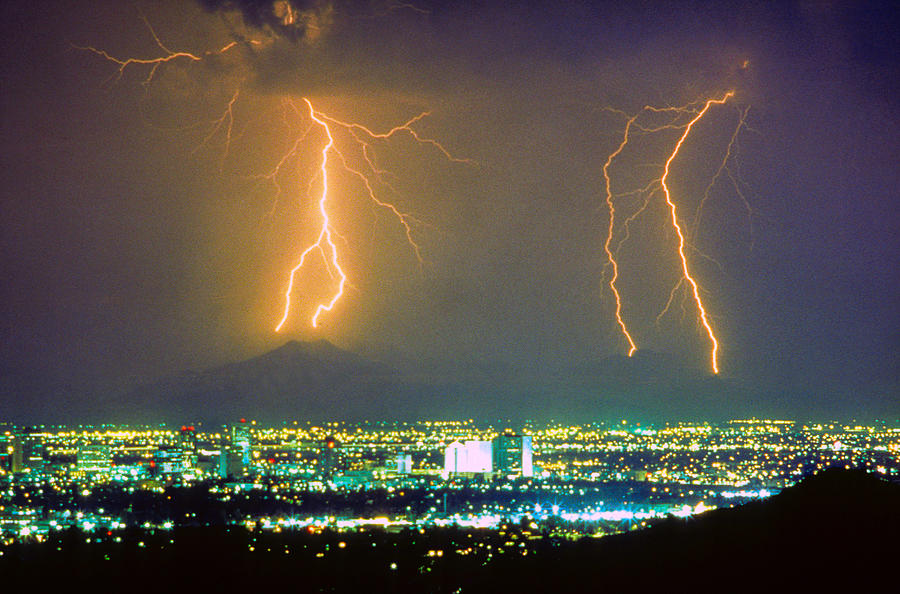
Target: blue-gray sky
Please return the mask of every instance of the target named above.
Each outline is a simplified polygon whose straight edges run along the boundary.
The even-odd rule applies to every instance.
[[[50,2],[10,2],[2,8],[3,91],[0,95],[2,295],[2,418],[40,418],[58,402],[90,402],[135,381],[252,357],[292,339],[326,338],[339,346],[394,363],[410,374],[451,376],[476,370],[495,377],[535,377],[538,384],[575,370],[616,365],[625,348],[602,277],[606,226],[602,165],[621,139],[625,118],[610,108],[634,113],[645,105],[681,105],[734,90],[734,101],[709,113],[674,165],[670,182],[688,224],[743,109],[750,107],[727,172],[713,189],[690,256],[721,343],[722,401],[787,415],[896,416],[900,405],[900,277],[896,7],[879,2],[815,3],[526,3],[510,10],[493,3],[302,3],[288,27],[283,6],[264,2]],[[317,157],[314,132],[286,193],[276,203],[273,186],[252,177],[270,171],[302,130],[280,101],[307,96],[323,112],[383,130],[429,109],[418,130],[479,166],[454,163],[408,140],[380,146],[378,158],[394,172],[397,204],[426,223],[415,230],[427,263],[420,271],[396,221],[363,200],[360,186],[335,172],[341,248],[353,288],[316,331],[297,318],[280,335],[271,331],[282,310],[285,273],[316,232],[305,191]],[[679,302],[658,327],[653,321],[678,275],[659,195],[622,249],[623,312],[640,345],[695,373],[705,373],[708,346],[689,301],[683,317]],[[162,56],[142,18],[146,18],[167,48],[201,55],[238,40],[239,50],[195,64],[184,59],[161,66],[147,85],[148,67],[131,66],[117,79],[115,64],[72,46],[94,46],[120,58]],[[613,167],[615,193],[635,188],[662,164],[677,134],[636,143]],[[232,145],[225,154],[223,130],[206,139],[237,88]],[[312,303],[311,290],[297,299],[298,312]],[[752,207],[749,215],[735,184]]]

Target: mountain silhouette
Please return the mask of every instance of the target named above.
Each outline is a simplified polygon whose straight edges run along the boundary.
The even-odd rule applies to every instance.
[[[740,385],[681,364],[675,358],[649,351],[638,351],[633,358],[611,357],[567,370],[524,370],[488,361],[441,370],[399,371],[395,368],[334,346],[324,339],[312,342],[291,341],[257,357],[198,372],[186,372],[137,386],[105,401],[94,416],[105,422],[204,422],[218,425],[243,416],[272,424],[292,420],[353,420],[374,419],[403,420],[474,418],[489,421],[505,419],[518,423],[527,418],[578,422],[627,418],[641,420],[722,419],[740,416]]]
[[[188,372],[137,387],[124,397],[124,409],[137,418],[155,418],[175,422],[193,419],[214,423],[223,423],[243,416],[273,422],[302,418],[357,418],[365,411],[377,412],[382,407],[380,402],[396,379],[396,370],[341,349],[324,340],[313,342],[291,341],[274,350],[248,360],[228,364],[201,372]]]
[[[655,423],[689,420],[719,421],[750,416],[777,417],[779,411],[760,406],[762,396],[740,378],[711,375],[707,370],[687,365],[672,356],[643,349],[632,357],[610,356],[588,364],[566,366],[519,366],[497,361],[458,361],[443,367],[406,360],[403,370],[340,348],[323,339],[311,342],[292,341],[259,356],[201,371],[187,371],[141,384],[94,390],[88,396],[64,382],[52,392],[63,409],[35,391],[28,401],[34,410],[40,409],[39,421],[52,421],[64,416],[67,422],[159,423],[227,423],[241,416],[275,424],[293,420],[357,420],[373,419],[408,421],[470,418],[488,422],[500,420],[518,424],[526,420],[571,422],[628,420]],[[17,391],[29,391],[27,382],[19,381]]]

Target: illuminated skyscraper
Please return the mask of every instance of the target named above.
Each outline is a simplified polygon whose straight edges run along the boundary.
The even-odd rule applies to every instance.
[[[445,451],[445,460],[444,471],[445,475],[460,474],[491,473],[492,469],[492,443],[487,441],[468,440],[463,443],[456,441],[450,444]]]
[[[503,475],[514,475],[528,477],[533,476],[532,457],[532,441],[530,435],[519,435],[507,430],[492,441],[493,472]]]
[[[239,452],[241,456],[241,461],[244,466],[249,467],[251,460],[251,426],[245,418],[241,418],[239,422],[231,426],[232,432],[232,447],[235,452]]]
[[[22,473],[28,473],[43,472],[45,460],[44,455],[43,434],[39,432],[36,428],[28,428],[23,432],[19,432],[13,436],[13,461],[12,468],[13,472]]]
[[[0,434],[0,475],[12,471],[14,448],[14,440],[12,434]]]
[[[341,444],[333,436],[329,436],[323,441],[319,457],[319,472],[323,479],[327,480],[331,480],[337,472],[343,470],[343,458],[341,450]]]
[[[398,454],[397,454],[395,462],[396,470],[398,474],[410,474],[412,471],[412,456],[408,453],[403,452]]]
[[[179,445],[181,449],[183,458],[182,463],[183,470],[192,469],[196,467],[198,458],[197,445],[197,439],[194,425],[188,426],[186,425],[181,427],[179,435]]]

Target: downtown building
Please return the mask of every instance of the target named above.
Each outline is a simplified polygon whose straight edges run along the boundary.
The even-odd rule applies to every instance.
[[[529,477],[533,476],[532,451],[532,437],[528,435],[520,435],[508,430],[498,436],[491,442],[492,448],[492,461],[495,474],[502,476],[514,476]]]
[[[533,473],[532,456],[532,439],[530,435],[518,435],[508,430],[489,441],[477,440],[455,441],[448,445],[445,451],[445,459],[443,473],[444,477],[461,476],[472,477],[476,476],[531,477]]]

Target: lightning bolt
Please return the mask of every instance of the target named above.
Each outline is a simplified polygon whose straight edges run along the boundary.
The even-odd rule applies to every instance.
[[[314,250],[319,250],[328,264],[328,255],[323,244],[327,245],[327,252],[330,253],[331,266],[340,278],[336,292],[327,303],[318,304],[311,321],[313,328],[317,327],[320,314],[324,311],[331,311],[334,306],[343,294],[347,278],[338,261],[337,248],[332,239],[332,228],[326,206],[328,195],[328,154],[334,145],[334,140],[330,129],[326,121],[318,117],[310,101],[303,98],[309,109],[309,117],[323,129],[328,140],[321,152],[320,174],[322,182],[322,189],[318,204],[322,222],[316,242],[307,247],[301,254],[299,262],[290,272],[288,286],[285,296],[285,309],[281,320],[275,328],[276,332],[280,331],[289,316],[292,292],[296,273],[304,266],[307,255]]]
[[[695,213],[694,220],[693,230],[691,234],[692,243],[696,243],[696,237],[699,229],[704,207],[709,199],[711,191],[723,173],[727,172],[740,198],[751,215],[752,210],[747,200],[741,191],[736,181],[728,168],[728,163],[730,159],[736,143],[738,135],[746,123],[747,116],[750,108],[748,106],[739,112],[738,122],[727,145],[724,156],[720,164],[706,188]]]
[[[682,266],[682,272],[684,277],[690,284],[695,302],[697,306],[702,324],[705,329],[711,343],[710,361],[713,373],[718,374],[718,351],[719,343],[709,322],[707,312],[700,297],[698,284],[690,272],[684,250],[685,244],[685,238],[678,220],[676,206],[671,197],[671,193],[667,184],[671,164],[675,159],[695,123],[702,118],[713,104],[723,104],[735,94],[732,90],[719,99],[708,99],[701,110],[686,126],[673,151],[665,163],[663,176],[660,181],[665,197],[666,202],[670,208],[672,225],[678,237],[678,253]]]
[[[626,124],[621,142],[615,151],[609,155],[603,166],[602,171],[605,180],[606,200],[609,211],[609,220],[608,231],[604,247],[605,252],[612,269],[612,275],[609,281],[609,286],[615,298],[615,315],[617,323],[629,346],[628,355],[630,358],[637,349],[636,345],[622,317],[622,300],[616,285],[619,273],[618,268],[618,263],[614,254],[610,247],[613,237],[615,222],[615,208],[611,188],[611,180],[609,174],[609,169],[613,161],[625,148],[628,143],[630,128],[640,114],[636,114],[628,119]]]
[[[662,193],[670,224],[677,237],[677,252],[681,273],[678,281],[670,291],[665,306],[656,319],[657,324],[670,307],[678,290],[684,286],[688,286],[698,313],[699,321],[710,342],[710,365],[713,373],[719,374],[719,342],[709,320],[709,315],[701,297],[698,283],[691,272],[685,248],[690,248],[702,257],[718,265],[716,261],[696,248],[692,243],[688,243],[668,181],[673,164],[694,127],[708,112],[713,105],[723,105],[735,95],[731,90],[719,98],[713,98],[679,107],[662,107],[646,106],[632,116],[614,108],[607,110],[627,118],[621,139],[613,152],[609,154],[602,168],[605,191],[605,201],[610,216],[604,245],[607,262],[604,266],[604,278],[608,267],[612,271],[607,283],[615,299],[615,321],[628,345],[628,357],[632,356],[637,349],[636,343],[623,318],[623,301],[617,285],[620,275],[618,255],[630,235],[630,225],[637,217],[645,212],[655,195]],[[680,130],[677,141],[661,167],[661,175],[640,188],[617,195],[613,194],[610,170],[615,159],[623,153],[633,136],[652,134],[669,130]],[[704,207],[716,182],[725,174],[731,179],[750,216],[754,214],[728,166],[739,133],[745,125],[748,107],[739,112],[739,120],[730,138],[723,158],[697,206],[691,238],[695,239]],[[628,195],[644,195],[643,203],[620,224],[616,207],[616,200]],[[652,125],[642,123],[641,117],[646,114],[660,114],[669,120]],[[614,238],[619,227],[625,231],[614,247]]]
[[[89,46],[71,45],[75,49],[91,52],[109,61],[118,65],[117,71],[107,82],[121,79],[127,69],[131,66],[150,66],[147,76],[141,84],[148,86],[155,78],[160,67],[167,63],[181,59],[196,62],[202,62],[204,58],[213,55],[222,55],[238,47],[239,43],[235,41],[231,41],[220,49],[206,52],[203,56],[184,51],[173,51],[164,44],[146,17],[141,13],[141,18],[152,37],[156,45],[165,55],[153,58],[122,58],[116,57],[104,50]],[[261,45],[262,41],[252,40],[246,42],[253,45]]]
[[[414,238],[414,227],[428,226],[424,222],[380,196],[380,190],[386,188],[395,194],[399,194],[388,178],[394,175],[377,164],[375,145],[405,134],[418,144],[429,147],[451,162],[477,166],[473,160],[456,157],[442,143],[421,133],[413,126],[432,114],[426,110],[381,134],[361,124],[339,120],[315,109],[309,98],[302,98],[306,108],[301,110],[290,99],[284,98],[282,104],[312,122],[295,140],[270,172],[248,177],[271,182],[275,188],[275,200],[271,211],[273,215],[283,190],[280,177],[291,158],[299,158],[301,147],[312,130],[320,128],[326,140],[321,149],[317,172],[309,180],[309,193],[318,181],[322,186],[316,202],[319,222],[315,241],[304,248],[295,266],[290,270],[283,313],[274,331],[280,332],[288,320],[299,274],[308,263],[312,253],[317,252],[322,256],[326,271],[338,284],[330,297],[317,305],[311,319],[312,328],[318,328],[322,314],[331,311],[343,295],[349,278],[341,264],[335,238],[344,240],[336,229],[329,211],[329,170],[335,162],[361,183],[369,200],[378,208],[386,210],[397,220],[420,267],[425,263],[421,248]],[[185,51],[174,51],[165,44],[146,18],[140,15],[161,55],[147,58],[133,57],[121,58],[97,47],[71,45],[76,49],[92,53],[116,65],[115,73],[105,82],[117,82],[132,68],[146,67],[147,73],[140,83],[147,89],[160,75],[162,66],[178,61],[200,63],[209,57],[230,52],[242,45],[264,45],[261,40],[231,41],[219,49],[198,54]],[[209,124],[209,129],[193,152],[209,144],[220,133],[224,138],[224,147],[219,166],[220,172],[230,151],[235,123],[235,106],[242,94],[242,79],[225,105],[220,116]],[[296,17],[287,3],[281,6],[286,25],[293,23]],[[417,9],[412,5],[399,4],[395,8]],[[350,156],[349,150],[359,151]],[[349,138],[351,145],[343,143]]]
[[[473,160],[456,157],[438,141],[423,136],[411,126],[431,114],[423,112],[384,133],[375,132],[362,124],[340,120],[316,110],[308,98],[304,98],[310,119],[325,130],[328,141],[322,151],[322,161],[318,175],[323,181],[323,190],[319,200],[319,211],[322,218],[322,225],[316,241],[302,252],[299,263],[290,271],[288,287],[285,293],[285,305],[282,317],[274,330],[281,331],[289,317],[296,276],[305,263],[307,254],[317,249],[321,252],[334,277],[340,277],[338,289],[329,301],[318,305],[310,323],[314,328],[318,327],[320,314],[330,311],[341,297],[347,278],[337,261],[337,249],[331,237],[336,233],[330,222],[326,208],[327,196],[327,157],[329,152],[334,154],[344,169],[359,180],[371,202],[377,206],[390,212],[402,227],[408,244],[420,267],[425,263],[421,248],[413,236],[413,227],[426,224],[409,213],[400,210],[395,204],[378,197],[374,180],[396,193],[395,189],[386,179],[392,173],[378,166],[374,154],[373,142],[386,141],[402,133],[406,134],[419,144],[430,146],[451,162],[476,165]],[[357,146],[365,169],[352,166],[344,150],[339,149],[331,125],[344,130]],[[271,173],[264,177],[273,181],[280,192],[276,177],[279,170],[287,159],[295,153],[299,144],[308,133],[304,133]]]
[[[234,106],[240,93],[240,86],[235,91],[232,97],[228,102],[222,115],[214,122],[211,130],[198,146],[194,149],[193,153],[197,152],[204,146],[224,127],[225,135],[224,150],[220,162],[219,170],[222,171],[225,160],[228,156],[231,145],[234,122]]]
[[[626,122],[620,144],[607,158],[602,168],[605,186],[605,198],[609,214],[609,221],[604,248],[607,258],[607,264],[613,269],[608,284],[615,300],[615,316],[616,322],[629,346],[627,355],[631,357],[638,348],[622,317],[622,298],[616,284],[619,277],[619,266],[617,260],[617,254],[629,237],[631,223],[646,210],[655,191],[651,191],[652,187],[658,184],[660,180],[653,180],[643,188],[622,194],[617,197],[622,197],[629,194],[645,194],[646,198],[640,208],[626,219],[624,225],[625,232],[623,237],[618,243],[614,251],[611,247],[614,236],[616,216],[615,199],[612,193],[609,170],[615,160],[625,149],[629,142],[632,127],[637,128],[640,133],[649,134],[665,130],[685,127],[677,125],[677,121],[684,113],[687,107],[671,107],[659,108],[646,105],[642,110],[631,116],[620,110],[607,108],[607,110],[626,117]],[[673,116],[673,121],[654,127],[647,127],[636,122],[644,112],[666,113]]]

